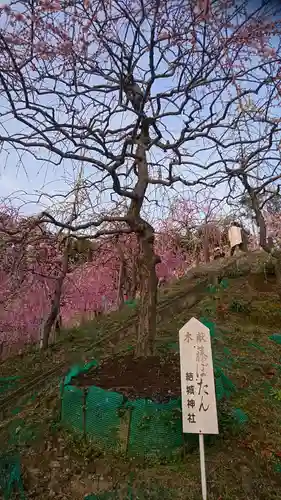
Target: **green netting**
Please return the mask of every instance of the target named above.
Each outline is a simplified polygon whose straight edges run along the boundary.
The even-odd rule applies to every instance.
[[[211,293],[209,294],[214,294],[221,291],[227,289],[229,285],[229,281],[228,280],[224,278],[223,280],[222,278],[218,285],[210,284],[208,284],[207,287],[207,292]]]
[[[173,400],[167,403],[158,403],[145,399],[125,402],[122,394],[105,390],[98,387],[92,387],[83,390],[73,386],[65,386],[62,403],[62,422],[68,427],[83,434],[92,439],[102,447],[117,450],[121,447],[130,456],[158,456],[169,457],[178,451],[183,446],[184,440],[182,432],[181,407],[181,399]],[[218,401],[229,398],[235,389],[234,385],[221,369],[216,369],[215,375],[216,395]],[[85,402],[85,410],[82,409]],[[130,412],[130,419],[127,413]],[[240,418],[237,412],[236,417]],[[189,435],[188,440],[192,440]]]
[[[222,380],[220,377],[219,377],[215,379],[215,383],[216,395],[217,401],[221,401],[224,397],[225,395],[225,391]]]
[[[97,387],[92,387],[84,390],[68,385],[73,377],[99,364],[94,360],[90,363],[82,367],[77,365],[71,369],[64,381],[64,389],[62,405],[62,419],[65,424],[91,438],[102,446],[116,450],[121,448],[129,455],[147,457],[156,455],[165,457],[169,457],[180,450],[185,442],[182,432],[181,405],[181,398],[165,403],[156,403],[147,399],[141,399],[125,402],[122,394],[105,390]],[[236,388],[229,377],[225,375],[223,368],[229,368],[233,360],[230,350],[223,346],[222,349],[218,349],[214,358],[214,370],[217,402],[229,398]],[[216,342],[219,338],[216,333],[214,323],[205,318],[199,319],[210,331],[212,342]],[[238,409],[233,412],[233,419],[240,422],[247,422],[247,416]],[[158,345],[166,350],[173,350],[178,351],[178,342],[173,342]],[[192,444],[192,436],[187,436],[188,444]],[[225,288],[228,283],[222,283],[220,288]]]
[[[73,365],[72,367],[67,374],[64,379],[63,384],[66,385],[70,384],[72,378],[77,376],[78,375],[83,373],[87,373],[92,367],[98,366],[98,362],[95,360],[93,360],[83,365],[77,364],[78,365]]]
[[[120,438],[121,418],[119,411],[123,403],[123,395],[115,392],[110,392],[98,387],[90,387],[88,390],[86,402],[86,434],[91,437],[96,441],[107,447],[116,447]]]
[[[20,381],[20,377],[18,376],[13,376],[9,377],[0,377],[0,395],[2,395],[5,393],[10,391],[11,390],[16,389],[19,385]]]
[[[167,403],[160,404],[144,399],[139,399],[132,402],[128,402],[127,406],[132,409],[128,447],[128,453],[131,455],[140,455],[144,456],[157,455],[167,456],[171,454],[181,447],[183,443],[181,412],[181,399],[173,400]]]
[[[141,399],[125,402],[123,395],[119,393],[108,391],[98,387],[93,387],[82,389],[69,385],[65,385],[62,400],[62,420],[65,425],[79,432],[92,439],[102,447],[118,450],[121,446],[128,455],[148,457],[154,455],[169,457],[178,451],[182,446],[184,442],[182,431],[181,408],[181,398],[165,403],[156,403],[147,399]],[[234,384],[224,373],[219,363],[215,360],[215,381],[217,401],[228,399],[236,389]],[[245,418],[238,409],[233,417],[241,421]],[[69,372],[77,376],[77,366]],[[207,322],[208,327],[212,327],[213,323]],[[98,364],[92,361],[91,366]],[[68,375],[64,380],[70,380]]]
[[[83,390],[74,386],[65,386],[64,388],[62,401],[61,412],[61,418],[64,425],[68,427],[73,429],[78,432],[83,432],[84,424],[84,416],[83,412],[84,396]]]
[[[217,290],[217,286],[212,284],[209,284],[207,287],[207,291],[212,294],[214,294]]]
[[[167,346],[168,349],[176,352],[179,352],[179,343],[177,342],[170,342],[172,343],[168,343]]]
[[[252,347],[262,352],[266,352],[265,348],[264,348],[261,346],[256,342],[251,341],[250,343],[249,341],[247,345],[250,347]]]
[[[17,492],[19,496],[16,497],[22,499],[20,500],[25,500],[25,496],[21,476],[21,471],[20,460],[18,456],[0,456],[0,493],[2,493],[4,500],[9,500],[13,498],[13,493]]]
[[[215,381],[216,395],[217,401],[220,401],[225,398],[228,399],[231,395],[234,391],[235,393],[236,388],[232,381],[224,374],[221,368],[217,367],[215,367]]]
[[[38,426],[31,424],[27,425],[24,419],[19,418],[12,421],[8,428],[9,432],[9,445],[12,446],[16,445],[17,446],[22,446],[26,444],[30,444],[37,439],[40,434],[40,430],[39,430]]]
[[[230,361],[230,359],[233,360],[233,357],[231,352],[227,347],[223,347],[223,352],[227,357]]]
[[[281,473],[281,463],[275,463],[274,465],[273,463],[273,468],[274,472],[279,473]]]
[[[215,371],[217,370],[221,370],[226,368],[230,368],[233,360],[225,357],[224,356],[220,356],[217,354],[214,359],[213,362]]]
[[[216,338],[215,327],[214,323],[203,317],[202,317],[199,319],[201,323],[202,323],[210,330],[210,334],[211,338]]]
[[[242,426],[248,422],[249,418],[247,414],[241,409],[239,408],[233,409],[232,416],[235,421],[238,425]]]
[[[124,301],[124,304],[131,308],[135,308],[137,304],[137,301],[134,299],[130,299],[132,300],[128,300]]]
[[[229,285],[229,281],[228,280],[224,278],[224,279],[221,280],[220,284],[220,288],[224,289],[223,290],[227,289]]]
[[[270,336],[269,337],[270,340],[272,340],[278,344],[281,345],[281,334],[275,333],[277,334],[274,334]]]

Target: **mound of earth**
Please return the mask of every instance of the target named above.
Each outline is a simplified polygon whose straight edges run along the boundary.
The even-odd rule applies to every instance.
[[[80,387],[97,386],[104,389],[121,393],[130,400],[141,398],[147,398],[157,402],[167,402],[181,395],[180,374],[180,360],[178,354],[171,353],[163,357],[156,356],[145,358],[135,358],[131,355],[106,359],[102,361],[98,367],[92,369],[87,373],[78,375],[72,379],[72,384]]]

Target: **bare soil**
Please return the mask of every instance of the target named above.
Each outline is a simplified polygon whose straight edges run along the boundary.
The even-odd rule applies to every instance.
[[[180,369],[179,354],[170,353],[164,357],[155,356],[147,358],[134,358],[132,354],[124,356],[106,359],[96,368],[94,368],[85,374],[81,374],[73,379],[71,383],[80,387],[97,386],[110,391],[115,391],[121,393],[129,399],[148,398],[156,402],[167,402],[172,399],[179,397],[181,393],[180,378]]]

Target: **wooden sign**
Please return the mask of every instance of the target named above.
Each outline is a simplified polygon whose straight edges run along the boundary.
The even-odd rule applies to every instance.
[[[183,433],[211,434],[219,434],[218,425],[213,367],[210,332],[209,329],[199,321],[193,317],[179,330],[180,358],[182,405]]]
[[[237,245],[240,245],[242,242],[242,232],[240,227],[232,226],[231,226],[228,232],[228,235],[230,243],[231,248],[232,248]]]

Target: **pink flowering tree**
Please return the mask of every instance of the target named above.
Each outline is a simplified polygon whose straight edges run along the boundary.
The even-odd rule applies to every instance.
[[[225,224],[226,220],[224,215],[220,211],[220,206],[212,200],[211,195],[205,192],[205,204],[194,201],[178,199],[173,202],[168,217],[159,223],[159,233],[157,236],[157,244],[158,252],[161,256],[161,264],[157,267],[168,276],[173,268],[173,274],[181,275],[190,267],[198,264],[202,262],[208,262],[216,247],[224,247],[227,243]]]
[[[84,316],[88,319],[94,317],[97,313],[104,312],[118,308],[120,306],[119,301],[118,287],[120,271],[123,267],[128,265],[126,259],[120,259],[120,255],[115,240],[110,239],[100,240],[95,249],[92,260],[74,268],[67,276],[64,289],[64,304],[62,309],[63,319],[65,324],[71,324],[76,321],[79,323]],[[124,250],[128,251],[129,245],[127,244]]]
[[[50,300],[53,296],[60,270],[61,254],[54,236],[36,225],[34,218],[24,219],[17,214],[5,211],[0,214],[0,233],[1,249],[0,272],[0,291],[1,313],[0,321],[1,335],[1,341],[9,344],[18,343],[21,339],[23,342],[38,341],[40,325],[50,306]]]
[[[279,25],[267,21],[269,13],[267,5],[251,11],[247,7],[248,1],[236,7],[223,0],[214,3],[170,0],[131,0],[103,2],[99,0],[80,0],[74,1],[40,0],[30,3],[15,0],[9,5],[3,5],[0,14],[0,90],[2,99],[0,133],[2,149],[14,147],[56,166],[58,177],[64,175],[63,163],[72,162],[86,165],[89,174],[83,185],[87,193],[84,200],[83,216],[69,223],[46,211],[40,219],[77,236],[82,233],[94,239],[102,235],[135,233],[138,241],[139,253],[138,268],[140,287],[140,307],[136,351],[137,356],[153,354],[156,326],[157,282],[156,267],[160,260],[155,251],[155,232],[149,216],[149,207],[159,204],[167,190],[182,184],[188,187],[214,185],[218,173],[233,160],[233,153],[247,137],[233,140],[233,131],[240,128],[239,104],[243,97],[257,96],[267,88],[269,72],[274,79],[277,74],[277,49],[270,48],[265,31],[279,35]],[[94,197],[93,190],[109,195],[98,213],[93,214],[91,203]],[[260,74],[260,67],[267,69],[267,74]]]

